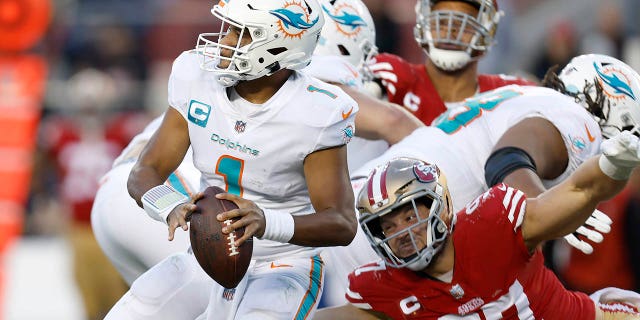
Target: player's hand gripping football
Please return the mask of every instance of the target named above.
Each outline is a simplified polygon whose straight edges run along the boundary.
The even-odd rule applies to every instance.
[[[223,233],[228,234],[237,229],[244,227],[244,233],[242,237],[235,241],[235,245],[239,247],[246,241],[255,235],[256,237],[260,237],[265,233],[266,220],[263,212],[254,202],[229,193],[223,193],[215,195],[219,199],[225,199],[234,202],[239,208],[221,213],[217,216],[217,220],[222,222],[223,221],[235,218],[239,218],[240,219],[222,229]]]
[[[191,215],[196,208],[195,202],[204,196],[203,192],[198,192],[191,197],[190,201],[179,205],[174,208],[167,217],[168,230],[169,232],[168,240],[172,241],[174,237],[175,231],[179,226],[185,231],[189,230],[188,229],[187,221],[189,221]]]

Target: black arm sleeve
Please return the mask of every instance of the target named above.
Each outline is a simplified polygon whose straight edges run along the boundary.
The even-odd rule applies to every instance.
[[[535,172],[537,169],[533,159],[527,152],[522,149],[515,147],[504,147],[495,151],[490,155],[485,164],[485,181],[488,187],[491,187],[503,181],[506,176],[517,169],[523,168],[527,168]]]

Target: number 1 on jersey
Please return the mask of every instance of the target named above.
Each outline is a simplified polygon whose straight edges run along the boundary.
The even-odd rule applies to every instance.
[[[227,192],[242,197],[243,193],[242,182],[242,176],[244,168],[244,160],[227,155],[222,155],[218,160],[216,167],[216,174],[223,176],[225,183]]]

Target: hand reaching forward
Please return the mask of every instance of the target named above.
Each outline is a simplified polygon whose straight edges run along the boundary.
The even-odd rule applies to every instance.
[[[596,209],[587,220],[584,225],[579,227],[575,232],[565,236],[564,239],[572,246],[586,254],[590,254],[593,252],[593,248],[591,244],[585,240],[581,240],[583,237],[595,243],[600,243],[604,240],[603,234],[610,232],[611,228],[610,226],[613,222],[606,214],[601,211]],[[580,239],[577,235],[583,236]]]
[[[599,164],[602,171],[608,176],[616,180],[624,180],[628,178],[632,170],[640,164],[640,143],[639,138],[635,136],[628,131],[623,131],[617,135],[603,142],[601,146],[602,154]]]

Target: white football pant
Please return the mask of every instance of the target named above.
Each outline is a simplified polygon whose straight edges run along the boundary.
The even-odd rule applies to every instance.
[[[215,283],[199,266],[193,254],[185,252],[172,255],[154,266],[134,281],[129,291],[114,305],[105,318],[106,320],[192,320],[202,314],[206,309],[210,293]]]
[[[317,308],[317,303],[322,292],[324,265],[320,256],[306,257],[290,257],[267,261],[252,261],[246,275],[235,289],[227,289],[217,284],[201,269],[192,253],[180,253],[167,258],[149,270],[136,280],[129,291],[119,300],[104,320],[194,320],[221,320],[225,319],[260,320],[298,320],[311,319]]]
[[[96,195],[91,214],[91,221],[94,234],[101,248],[129,285],[140,275],[159,262],[173,253],[184,252],[189,248],[189,233],[177,228],[173,242],[168,240],[168,226],[149,217],[143,209],[138,206],[128,193],[127,186],[127,180],[134,162],[129,162],[115,167],[103,177],[101,185]],[[176,171],[169,180],[176,189],[180,191],[178,184],[186,181],[180,171]]]
[[[234,289],[230,290],[216,284],[211,292],[208,309],[206,313],[196,319],[200,320],[218,320],[223,319],[230,320],[234,319],[243,320],[300,320],[311,319],[315,313],[322,290],[324,277],[324,264],[320,256],[316,255],[312,257],[287,257],[274,260],[267,260],[253,261],[241,283]]]

